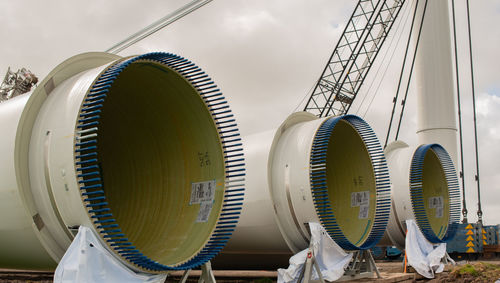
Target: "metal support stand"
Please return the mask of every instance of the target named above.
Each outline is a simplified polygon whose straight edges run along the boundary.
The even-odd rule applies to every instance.
[[[316,283],[318,282],[325,283],[324,279],[323,278],[319,267],[314,254],[312,244],[310,244],[307,256],[306,261],[297,282],[310,283]],[[313,268],[315,268],[320,280],[312,280],[313,270]]]
[[[375,264],[374,258],[369,250],[362,250],[353,252],[353,256],[348,266],[345,271],[343,276],[336,281],[346,281],[364,278],[373,278],[376,273],[377,278],[381,278],[380,274]],[[304,267],[301,272],[299,278],[297,282],[310,283],[325,283],[321,273],[313,251],[312,244],[310,244],[309,249]],[[313,268],[315,268],[317,273],[319,276],[319,280],[312,280]]]
[[[369,250],[361,250],[359,251],[355,251],[351,260],[348,266],[343,275],[338,281],[346,281],[364,278],[373,278],[376,273],[377,278],[381,278],[380,274],[375,264],[374,258]]]
[[[211,266],[211,262],[209,261],[207,262],[201,266],[201,274],[198,283],[204,283],[202,282],[209,283],[215,283],[216,281]],[[184,283],[186,282],[188,277],[191,270],[192,269],[187,269],[184,273],[180,281],[180,283]]]

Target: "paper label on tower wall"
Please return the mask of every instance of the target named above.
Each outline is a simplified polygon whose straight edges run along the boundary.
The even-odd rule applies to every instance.
[[[443,207],[440,207],[436,208],[436,213],[435,217],[438,218],[442,218],[443,216],[443,209],[444,211]]]
[[[438,196],[436,197],[430,197],[428,200],[429,209],[430,208],[443,208],[444,206],[443,198],[442,196]]]
[[[193,183],[192,184],[190,201],[190,205],[194,204],[198,204],[204,202],[213,202],[215,194],[216,184],[215,180],[211,180],[209,181]]]
[[[428,204],[429,208],[434,208],[436,209],[435,213],[435,217],[437,218],[441,218],[443,217],[444,203],[443,198],[442,196],[438,196],[436,197],[432,197],[428,198]]]
[[[364,205],[360,205],[360,211],[359,209],[358,219],[366,219],[368,218],[369,208],[369,204],[362,204]]]
[[[213,201],[208,201],[200,203],[200,208],[196,221],[197,223],[206,222],[208,221],[212,208],[213,204]]]
[[[358,219],[368,219],[369,207],[370,192],[368,191],[361,191],[359,192],[352,192],[351,195],[351,207],[359,207]]]
[[[370,192],[368,191],[363,191],[359,192],[352,192],[351,195],[351,207],[356,207],[364,205],[369,205],[369,198]]]

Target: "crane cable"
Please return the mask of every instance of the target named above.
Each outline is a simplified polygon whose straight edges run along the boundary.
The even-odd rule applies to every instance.
[[[386,147],[389,139],[390,134],[395,112],[396,104],[398,100],[400,89],[406,65],[407,56],[409,51],[410,41],[411,43],[412,34],[416,17],[416,16],[418,9],[418,2],[419,4],[418,0],[415,5],[415,9],[413,15],[407,42],[406,48],[401,71],[397,88],[396,95],[393,100],[393,106],[387,132],[385,141],[384,145],[384,149]]]
[[[454,1],[451,1],[452,5],[453,26],[454,38],[455,65],[456,80],[457,94],[458,114],[459,122],[459,134],[460,156],[461,165],[460,172],[460,177],[462,181],[462,207],[463,205],[462,212],[462,223],[468,223],[468,218],[467,216],[468,212],[466,207],[465,192],[465,177],[464,166],[463,141],[462,118],[461,111],[462,113],[461,104],[460,88],[459,77],[459,65],[457,47],[456,21],[455,14],[455,8]]]
[[[402,107],[398,124],[398,127],[396,132],[395,141],[396,139],[397,141],[400,130],[404,112],[410,84],[414,66],[417,55],[418,48],[421,36],[421,34],[424,22],[428,0],[426,0],[424,5],[423,12],[416,43],[414,54],[411,65],[410,70],[409,76],[406,88],[405,96],[402,102]]]
[[[390,43],[389,44],[387,50],[382,58],[381,63],[385,61],[390,49],[394,42],[396,42],[396,46],[395,46],[385,67],[383,73],[381,77],[378,81],[378,83],[368,105],[363,113],[362,118],[366,116],[379,92],[380,87],[393,60],[395,53],[396,55],[397,42],[399,42],[404,32],[399,32],[400,28],[404,30],[407,25],[409,18],[407,14],[404,22],[400,21],[396,30],[395,31]],[[368,94],[372,92],[372,88],[376,80],[377,75],[375,75],[370,85],[367,89],[365,94],[356,112],[356,116],[360,112],[366,100],[369,95]],[[411,8],[407,8],[413,6],[413,4],[408,5],[404,13],[411,12]],[[384,64],[380,64],[376,72],[376,74],[380,73],[381,69]],[[396,34],[399,34],[396,41]]]
[[[470,19],[470,15],[469,0],[466,1],[467,7],[467,18],[468,26],[469,48],[469,53],[471,73],[472,102],[473,106],[473,118],[475,145],[476,172],[475,179],[477,183],[478,203],[478,208],[477,212],[478,220],[478,224],[482,224],[482,213],[480,192],[479,169],[478,143],[477,136],[477,122],[476,117],[475,94],[474,76],[473,67],[473,61],[472,54],[473,56],[472,47],[471,32]]]
[[[170,24],[176,21],[190,13],[207,4],[213,0],[194,0],[162,18],[158,20],[121,41],[104,51],[111,53],[116,54],[136,43],[153,34]]]

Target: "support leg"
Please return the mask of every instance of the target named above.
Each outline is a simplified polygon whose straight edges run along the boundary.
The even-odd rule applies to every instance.
[[[304,279],[303,283],[309,283],[309,282],[311,279],[313,266],[312,265],[312,260],[313,260],[311,251],[309,251],[304,267]]]
[[[189,275],[189,272],[192,270],[190,269],[186,270],[185,269],[183,276],[181,278],[180,283],[184,283],[186,282]]]
[[[198,283],[204,283],[202,282],[209,283],[214,283],[216,282],[211,266],[211,262],[209,261],[204,264],[201,267],[202,272],[199,280]]]
[[[367,255],[367,256],[366,260],[369,261],[370,269],[371,272],[375,271],[377,278],[381,278],[381,277],[372,254],[370,250],[365,250],[365,252]]]

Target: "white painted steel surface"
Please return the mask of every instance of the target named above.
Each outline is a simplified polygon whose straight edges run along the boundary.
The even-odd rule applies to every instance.
[[[428,1],[425,18],[415,63],[415,73],[417,89],[417,131],[419,144],[426,144],[437,143],[443,146],[452,158],[455,165],[458,161],[457,148],[457,117],[453,69],[450,25],[449,8],[448,1]],[[414,28],[414,35],[417,39],[418,28]]]
[[[350,247],[361,246],[371,238],[366,238],[367,233],[371,235],[375,216],[375,203],[389,193],[375,193],[376,188],[388,186],[388,176],[385,183],[374,183],[386,169],[381,147],[375,161],[369,157],[366,147],[375,148],[376,136],[370,136],[369,146],[363,142],[360,132],[347,120],[333,117],[319,118],[307,112],[299,112],[289,116],[278,129],[252,135],[243,138],[247,169],[247,191],[240,221],[226,247],[213,263],[216,268],[274,268],[286,266],[289,256],[308,247],[311,236],[308,227],[309,222],[327,221],[328,227],[334,221],[338,224],[342,239],[355,239]],[[367,216],[363,218],[359,217],[360,207],[352,206],[352,195],[367,189],[370,203]],[[313,191],[312,177],[319,168],[326,171],[322,185],[328,196],[318,196],[319,191]],[[328,138],[328,146],[323,149],[326,163],[318,165],[312,156],[314,150],[318,150],[318,143],[312,146],[319,135],[323,144]],[[318,130],[326,124],[331,125],[331,121],[338,121],[337,128],[333,127],[328,130]],[[353,210],[353,214],[342,214],[341,207]],[[365,221],[366,218],[372,219],[360,227],[351,224]],[[322,209],[324,203],[339,214]],[[365,135],[369,126],[365,124],[364,130]],[[364,185],[358,182],[358,178],[365,181]],[[388,206],[380,209],[386,211],[388,216]],[[332,222],[328,217],[337,217]],[[319,213],[323,213],[322,220]]]
[[[275,209],[277,222],[281,232],[292,252],[296,253],[308,247],[310,238],[310,234],[308,230],[308,222],[320,222],[315,209],[311,192],[310,177],[310,166],[311,150],[314,137],[318,129],[324,121],[329,118],[317,119],[314,115],[304,112],[292,114],[279,128],[276,133],[269,159],[270,181],[270,190]]]
[[[396,141],[389,144],[384,150],[391,176],[392,192],[392,207],[388,225],[384,235],[379,244],[385,246],[390,246],[395,245],[400,248],[404,248],[406,228],[405,223],[406,219],[415,219],[410,197],[410,185],[409,180],[411,161],[416,148],[415,147],[411,147],[403,141]]]
[[[237,253],[258,254],[288,254],[289,249],[280,232],[275,220],[275,214],[273,205],[269,191],[268,157],[275,132],[275,130],[271,130],[265,132],[252,135],[243,138],[245,157],[245,161],[247,169],[246,182],[248,188],[245,193],[245,197],[238,225],[226,247],[222,252],[228,254]]]
[[[238,129],[230,109],[216,86],[204,72],[188,60],[174,54],[158,52],[127,58],[105,53],[87,53],[75,56],[58,65],[31,95],[20,96],[0,104],[0,131],[3,135],[0,151],[0,204],[3,210],[0,216],[0,267],[24,269],[53,269],[70,245],[79,226],[91,228],[104,246],[129,268],[139,272],[164,273],[170,270],[196,267],[214,257],[223,247],[236,221],[243,197],[245,171]],[[196,195],[202,194],[209,199],[202,203],[193,201],[194,183],[209,182],[208,193],[197,187]],[[103,108],[105,97],[111,102]],[[107,182],[104,190],[104,171]]]
[[[25,211],[26,205],[21,194],[20,187],[16,179],[16,170],[14,164],[16,144],[16,134],[19,124],[22,111],[30,95],[23,95],[11,99],[0,104],[0,131],[2,134],[0,150],[1,161],[0,166],[0,203],[2,210],[0,214],[0,242],[2,253],[9,257],[0,257],[0,265],[7,267],[13,267],[20,263],[23,263],[33,268],[42,269],[47,269],[53,267],[55,263],[51,257],[45,250],[38,239],[39,234],[35,232],[36,226],[31,215]]]
[[[460,193],[458,187],[458,179],[450,157],[446,151],[439,144],[434,144],[415,146],[409,146],[401,141],[395,141],[385,149],[385,153],[391,174],[392,188],[392,208],[388,226],[382,239],[379,244],[380,246],[394,245],[404,250],[406,230],[406,220],[415,220],[420,229],[430,243],[445,243],[454,236],[460,216]]]
[[[452,159],[454,164],[458,163],[457,148],[457,137],[456,104],[454,84],[450,23],[448,1],[428,1],[420,41],[418,47],[415,68],[415,72],[417,91],[417,128],[418,144],[430,144],[437,143],[444,147]],[[379,245],[395,245],[404,249],[405,229],[405,219],[415,219],[410,198],[410,185],[409,180],[411,161],[417,146],[411,146],[401,141],[397,141],[388,145],[385,151],[391,174],[392,190],[392,204],[393,208],[386,233]],[[416,40],[420,29],[415,28],[412,34]],[[423,10],[421,8],[416,18],[421,18]]]
[[[30,145],[31,135],[33,127],[39,127],[42,122],[38,117],[39,113],[48,113],[54,110],[45,108],[41,110],[43,104],[49,94],[68,78],[80,72],[109,62],[119,57],[114,55],[98,53],[89,53],[76,56],[62,63],[47,76],[32,93],[20,96],[0,104],[0,131],[2,135],[0,171],[0,205],[5,210],[0,216],[0,247],[2,251],[0,261],[1,267],[17,267],[22,264],[25,268],[42,269],[52,269],[63,255],[73,236],[67,229],[54,221],[57,217],[57,212],[52,205],[56,201],[53,197],[53,192],[49,192],[47,186],[52,181],[47,179],[45,173],[53,168],[47,167],[60,160],[57,155],[50,155],[46,140],[51,138],[58,141],[63,141],[72,138],[67,136],[70,132],[74,132],[74,128],[65,123],[69,117],[54,115],[59,124],[56,134],[42,135],[38,137],[40,143],[36,145]],[[72,218],[81,211],[70,205],[82,202],[79,195],[78,198],[69,198],[67,203],[61,203],[67,200],[59,200],[62,205]],[[34,180],[30,178],[30,170],[38,171],[36,178],[39,182],[35,186],[31,185]],[[66,101],[55,106],[64,108]],[[50,195],[40,196],[43,191],[51,193]],[[67,178],[75,177],[69,173]],[[32,162],[39,162],[36,166]]]
[[[300,217],[314,218],[315,210],[310,196],[309,175],[309,158],[311,144],[318,126],[325,119],[316,119],[314,115],[304,112],[292,114],[278,129],[255,134],[243,138],[244,147],[247,170],[246,182],[248,186],[239,223],[228,244],[222,253],[227,254],[283,254],[288,255],[292,252],[297,252],[308,245],[308,236],[307,231],[299,230],[293,221],[285,190],[278,179],[283,179],[287,185],[290,193],[290,178],[297,179],[308,192],[308,210]],[[290,173],[289,169],[281,170],[275,167],[284,167],[281,160],[284,141],[293,144],[299,137],[299,144],[303,147],[294,149],[293,153],[286,156],[294,159],[296,172]],[[291,138],[287,129],[314,119],[307,130],[296,137],[297,133]],[[290,197],[297,201],[296,191],[291,191]],[[282,135],[286,136],[283,140]]]

